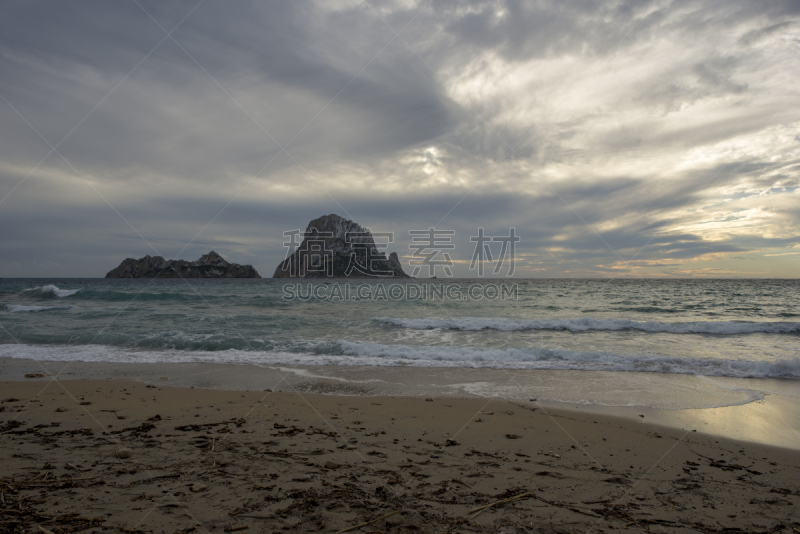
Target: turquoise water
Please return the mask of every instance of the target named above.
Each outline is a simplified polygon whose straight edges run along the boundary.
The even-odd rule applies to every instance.
[[[188,280],[0,279],[0,356],[37,359],[124,362],[186,362],[541,369],[693,374],[706,376],[800,378],[800,280],[503,280],[511,294],[504,300],[474,284],[487,285],[488,280],[431,280],[426,283],[474,290],[472,295],[450,291],[450,298],[393,299],[421,281],[403,284],[334,280],[296,287],[277,280]]]

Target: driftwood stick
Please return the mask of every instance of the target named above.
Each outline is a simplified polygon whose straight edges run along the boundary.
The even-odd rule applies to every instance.
[[[476,513],[471,519],[472,519],[487,509],[497,505],[506,503],[514,501],[532,495],[532,492],[527,492],[522,494],[482,506],[469,511],[469,514]]]
[[[400,512],[402,510],[397,510],[395,511],[364,523],[353,526],[336,532],[335,534],[340,534],[354,530],[371,524],[381,520],[387,518]]]

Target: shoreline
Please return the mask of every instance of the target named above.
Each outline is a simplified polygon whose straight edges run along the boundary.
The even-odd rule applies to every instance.
[[[139,532],[206,530],[212,532],[271,529],[335,532],[374,520],[367,531],[469,532],[604,531],[627,528],[646,530],[658,525],[665,532],[713,531],[724,528],[773,533],[778,525],[800,527],[793,512],[800,496],[800,455],[797,451],[656,425],[648,414],[638,420],[586,410],[566,409],[538,402],[454,397],[337,396],[308,393],[207,389],[115,379],[36,380],[3,382],[1,450],[6,499],[13,499],[14,511],[0,515],[1,521],[26,527],[38,524],[55,533],[98,528]],[[508,498],[512,501],[476,510]]]
[[[650,373],[613,373],[597,371],[556,371],[552,370],[514,371],[491,369],[404,368],[400,367],[267,365],[208,363],[124,363],[43,361],[0,357],[0,382],[16,381],[33,382],[51,380],[47,377],[25,378],[31,374],[51,374],[62,380],[104,379],[133,380],[152,385],[227,391],[259,391],[267,389],[279,392],[341,396],[417,398],[422,397],[505,400],[511,402],[528,402],[533,398],[548,408],[622,418],[637,422],[645,415],[647,422],[682,431],[697,431],[713,436],[800,450],[800,397],[797,393],[798,381],[787,379],[743,379]]]

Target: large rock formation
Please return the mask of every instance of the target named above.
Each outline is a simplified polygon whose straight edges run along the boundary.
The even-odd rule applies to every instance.
[[[261,278],[255,269],[250,265],[232,264],[223,259],[218,253],[212,251],[195,261],[191,262],[184,260],[167,260],[160,256],[153,257],[148,255],[139,259],[127,258],[116,268],[106,274],[105,278],[245,278]]]
[[[392,252],[388,257],[378,249],[388,244],[385,235],[375,234],[381,238],[377,246],[371,232],[353,221],[331,214],[311,221],[303,235],[303,242],[287,259],[280,263],[274,273],[273,278],[314,278],[337,277],[357,278],[368,277],[409,277],[403,270],[396,253]]]

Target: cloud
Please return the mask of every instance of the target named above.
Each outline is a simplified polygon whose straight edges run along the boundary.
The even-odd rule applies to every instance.
[[[152,253],[151,245],[171,257],[197,236],[182,255],[193,258],[211,247],[269,273],[282,254],[282,233],[324,213],[336,212],[366,225],[397,232],[397,250],[407,250],[407,230],[441,224],[457,230],[460,261],[471,256],[470,237],[480,225],[499,235],[513,225],[524,239],[519,248],[522,275],[736,274],[730,257],[758,257],[758,272],[789,275],[777,255],[800,240],[800,195],[799,13],[797,2],[567,2],[304,2],[227,4],[210,1],[198,3],[53,4],[35,1],[9,5],[0,24],[0,93],[16,111],[0,101],[0,199],[41,163],[0,207],[6,263],[0,262],[0,274],[19,276],[36,261],[37,273],[66,274],[101,275],[123,257]],[[54,145],[70,164],[51,151],[27,123]]]

